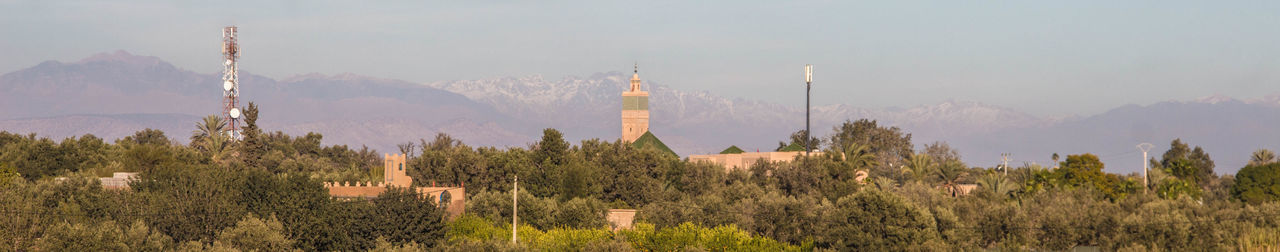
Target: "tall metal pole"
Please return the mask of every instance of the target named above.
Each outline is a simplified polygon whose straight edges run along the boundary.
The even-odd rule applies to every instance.
[[[811,86],[813,70],[811,64],[807,64],[805,67],[806,95],[806,129],[803,136],[805,143],[805,158],[806,160],[810,157],[811,145],[810,110],[810,104]]]
[[[1146,193],[1148,189],[1149,185],[1148,176],[1147,174],[1149,169],[1149,165],[1148,152],[1153,145],[1149,143],[1142,143],[1137,145],[1137,148],[1143,152],[1143,177],[1144,193]]]
[[[516,179],[515,182],[511,182],[511,243],[514,244],[516,243],[516,230],[517,226],[516,219],[516,214],[518,214],[517,205],[520,205],[520,201],[516,201],[516,199],[520,194],[520,175],[516,175]]]

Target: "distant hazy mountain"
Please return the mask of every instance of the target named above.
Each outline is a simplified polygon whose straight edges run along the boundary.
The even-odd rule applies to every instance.
[[[170,137],[185,143],[200,117],[186,114],[118,114],[116,115],[69,115],[46,117],[0,120],[0,130],[21,133],[37,133],[42,137],[48,137],[56,141],[66,137],[78,137],[87,134],[91,134],[109,141],[131,135],[140,129],[150,128],[162,130]]]
[[[631,73],[613,72],[550,81],[538,76],[451,81],[420,84],[346,74],[330,76],[313,74],[275,80],[242,72],[243,100],[261,104],[263,128],[297,135],[312,131],[324,133],[326,144],[366,145],[384,152],[396,152],[395,144],[431,137],[438,132],[449,133],[471,145],[520,146],[537,140],[543,128],[558,128],[572,141],[593,138],[615,141],[620,135],[620,94],[627,86]],[[812,113],[814,134],[826,136],[836,124],[865,117],[911,132],[917,146],[943,140],[958,148],[970,165],[994,166],[1001,152],[1014,153],[1014,164],[1025,162],[1048,163],[1051,153],[1065,155],[1089,152],[1101,155],[1110,172],[1137,172],[1141,164],[1141,153],[1133,146],[1144,141],[1157,145],[1150,156],[1158,157],[1175,137],[1205,148],[1216,161],[1219,173],[1232,173],[1245,163],[1250,152],[1258,148],[1279,148],[1280,136],[1272,125],[1280,125],[1280,94],[1244,101],[1217,95],[1191,101],[1172,101],[1145,106],[1129,105],[1088,117],[1041,118],[1012,109],[975,102],[956,101],[905,108],[868,109],[842,105],[814,106]],[[111,140],[147,127],[163,129],[173,138],[185,141],[200,116],[219,113],[221,84],[218,73],[199,73],[177,68],[156,58],[119,52],[96,55],[74,63],[49,62],[0,76],[0,131],[33,132],[56,138],[92,133]],[[790,134],[804,127],[803,104],[782,104],[721,97],[705,91],[679,90],[645,80],[645,88],[650,90],[651,130],[680,155],[717,152],[732,144],[749,151],[769,151]]]
[[[651,131],[668,143],[675,151],[683,155],[700,153],[717,152],[731,144],[754,150],[769,151],[790,134],[805,127],[803,107],[739,99],[728,99],[703,91],[676,90],[664,85],[646,81],[644,87],[650,91]],[[629,86],[630,73],[613,72],[592,75],[588,78],[570,77],[551,82],[537,75],[520,78],[506,78],[428,83],[427,85],[461,94],[480,102],[488,104],[506,114],[543,125],[567,130],[570,137],[616,139],[620,134],[619,112],[621,108],[620,93]],[[902,109],[865,109],[842,105],[820,106],[813,108],[813,129],[816,135],[826,135],[836,125],[845,120],[863,118],[879,119],[883,123],[900,126],[919,136],[964,136],[1006,129],[1048,125],[1053,122],[1013,110],[972,102],[948,102],[940,104]]]
[[[155,57],[137,56],[122,51],[96,55],[74,63],[46,62],[33,67],[0,76],[0,129],[15,132],[35,132],[55,138],[92,133],[108,139],[119,137],[146,127],[164,129],[170,137],[185,141],[200,116],[221,113],[221,75],[216,73],[203,74],[178,68]],[[324,133],[326,144],[366,145],[387,152],[397,151],[394,144],[433,136],[438,132],[448,132],[472,144],[487,145],[526,144],[530,130],[509,130],[499,125],[509,125],[512,121],[492,108],[457,94],[403,81],[379,79],[348,74],[329,76],[314,74],[294,77],[279,81],[242,72],[242,107],[252,100],[261,107],[260,123],[266,131],[280,130],[297,135],[312,131]]]
[[[1156,146],[1148,155],[1158,158],[1169,148],[1169,142],[1178,137],[1188,144],[1202,146],[1215,160],[1217,173],[1233,173],[1247,163],[1249,155],[1258,148],[1277,150],[1280,146],[1280,132],[1275,125],[1280,125],[1280,100],[1274,95],[1259,100],[1241,101],[1218,95],[1193,101],[1169,101],[1146,106],[1130,105],[1119,107],[1098,115],[1041,127],[1022,128],[965,137],[944,138],[967,155],[965,160],[978,165],[994,165],[1000,152],[1013,152],[1014,159],[1048,163],[1052,152],[1063,155],[1089,152],[1099,155],[1110,172],[1141,172],[1142,154],[1135,145],[1148,141]]]

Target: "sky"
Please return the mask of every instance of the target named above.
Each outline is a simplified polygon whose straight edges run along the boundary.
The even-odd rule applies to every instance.
[[[629,72],[637,62],[643,79],[685,90],[706,90],[718,95],[800,106],[804,104],[803,65],[814,64],[813,104],[847,104],[868,108],[909,107],[949,101],[974,101],[1017,109],[1038,116],[1091,115],[1122,105],[1193,99],[1217,94],[1240,98],[1253,98],[1280,92],[1280,1],[650,1],[271,1],[46,1],[0,0],[0,74],[15,71],[49,60],[74,61],[98,53],[124,50],[139,55],[155,56],[194,72],[220,72],[220,29],[226,25],[240,26],[243,71],[279,79],[307,73],[335,74],[349,73],[419,82],[539,75],[552,79],[612,71]]]

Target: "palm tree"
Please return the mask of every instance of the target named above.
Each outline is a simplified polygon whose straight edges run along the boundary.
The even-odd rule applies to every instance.
[[[1001,199],[1005,198],[1014,188],[1014,184],[1000,173],[989,172],[985,176],[979,177],[977,182],[980,187],[991,196],[1000,198]]]
[[[868,167],[875,166],[877,163],[875,154],[870,152],[870,150],[867,146],[854,143],[849,143],[843,151],[844,161],[856,170],[860,170]]]
[[[1275,162],[1276,157],[1275,153],[1270,150],[1264,149],[1259,149],[1252,153],[1251,158],[1248,164],[1252,166],[1263,165],[1269,164]]]
[[[1058,153],[1057,154],[1056,152],[1051,155],[1051,159],[1053,160],[1053,167],[1056,169],[1059,165],[1059,161],[1060,157]]]
[[[957,160],[951,160],[935,166],[937,167],[935,174],[937,178],[941,181],[941,187],[947,189],[949,195],[955,196],[959,195],[959,181],[965,174],[963,170],[964,164]]]
[[[886,177],[877,177],[872,179],[871,183],[876,189],[883,190],[889,190],[897,186],[895,181],[893,179]]]
[[[197,129],[193,131],[191,139],[191,145],[199,150],[209,153],[212,158],[216,161],[221,159],[230,142],[230,137],[223,130],[226,123],[224,119],[216,115],[205,116],[202,121],[196,124]]]
[[[936,164],[933,161],[932,157],[924,153],[919,153],[912,155],[908,161],[908,166],[903,171],[908,173],[917,180],[923,180]]]
[[[192,133],[191,139],[194,144],[210,136],[217,134],[222,134],[226,124],[224,119],[216,115],[210,115],[203,118],[201,122],[196,123],[196,129]]]

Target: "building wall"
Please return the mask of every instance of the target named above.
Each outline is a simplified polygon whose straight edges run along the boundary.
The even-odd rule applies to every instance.
[[[704,161],[715,163],[724,167],[726,172],[739,169],[747,169],[752,165],[759,161],[772,162],[789,162],[793,160],[798,156],[804,153],[798,151],[796,152],[749,152],[734,154],[692,155],[688,157],[691,162]],[[816,155],[820,153],[813,153],[810,155]]]
[[[692,155],[688,157],[690,162],[697,162],[702,161],[714,163],[721,166],[728,172],[735,170],[744,170],[749,168],[757,162],[763,161],[766,162],[791,162],[797,157],[804,154],[804,152],[797,151],[795,152],[750,152],[735,154]],[[870,176],[866,171],[858,170],[854,176],[855,180],[861,182]],[[822,155],[822,152],[814,152],[809,155],[814,156]]]
[[[368,182],[342,183],[326,182],[325,186],[331,197],[340,198],[376,198],[390,187],[409,188],[424,197],[432,197],[437,205],[441,205],[442,201],[447,202],[446,212],[451,216],[458,216],[465,211],[465,188],[461,186],[440,186],[420,187],[412,187],[412,178],[407,175],[406,155],[401,154],[384,154],[384,178],[382,182]]]
[[[609,209],[608,213],[606,218],[610,224],[611,229],[615,231],[623,229],[631,229],[633,224],[635,215],[638,211],[634,209]]]
[[[633,142],[649,130],[649,111],[645,110],[622,110],[622,135],[621,139],[626,142]]]
[[[128,183],[136,178],[138,173],[122,172],[115,172],[112,177],[99,178],[103,188],[110,190],[125,190],[130,188]]]
[[[638,70],[630,80],[630,86],[628,90],[622,93],[623,103],[621,114],[622,123],[621,130],[621,139],[625,142],[633,142],[649,130],[649,122],[650,116],[648,108],[648,103],[649,93],[641,89],[641,81],[638,76]]]
[[[406,162],[406,156],[403,154],[384,154],[384,183],[400,187],[408,187],[412,186],[412,178],[407,175],[406,169],[408,169]]]

